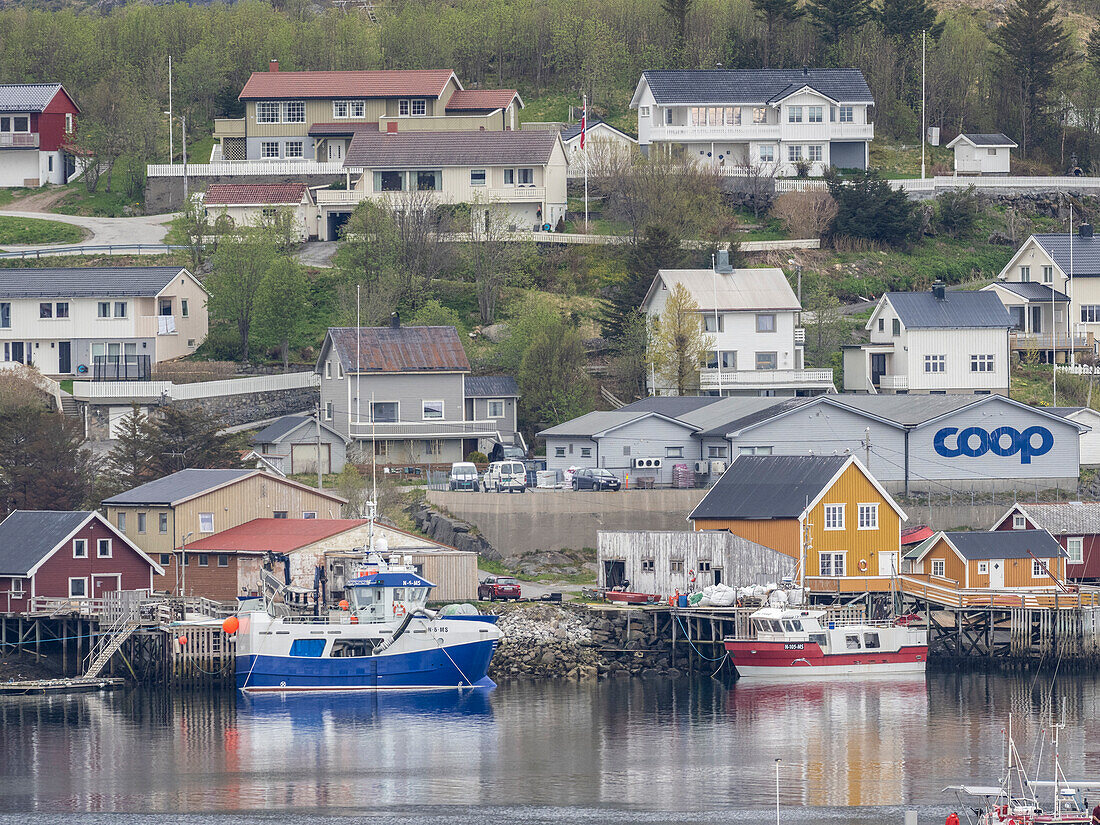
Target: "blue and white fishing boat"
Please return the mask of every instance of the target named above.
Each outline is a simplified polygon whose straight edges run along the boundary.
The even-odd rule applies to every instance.
[[[495,687],[487,672],[500,635],[495,616],[447,608],[437,613],[425,607],[432,584],[418,575],[407,559],[395,556],[386,561],[377,553],[367,554],[357,575],[347,582],[348,601],[324,616],[296,615],[284,595],[285,587],[267,574],[262,608],[240,614],[236,656],[236,687],[247,693],[260,693],[383,690],[435,690]]]

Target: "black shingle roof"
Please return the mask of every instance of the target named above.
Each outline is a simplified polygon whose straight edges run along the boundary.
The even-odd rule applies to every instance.
[[[257,471],[253,469],[186,469],[104,500],[102,505],[167,505],[199,494],[234,480],[242,478]]]
[[[1011,317],[998,297],[990,292],[949,291],[944,300],[939,300],[930,292],[909,293],[899,292],[885,293],[905,328],[1007,328],[1012,326]]]
[[[543,165],[549,162],[558,137],[556,132],[548,130],[477,132],[442,132],[410,131],[396,133],[361,131],[354,135],[343,165],[349,168],[370,168],[382,166],[429,168],[443,166],[494,166],[514,164]]]
[[[624,406],[619,411],[642,412],[656,412],[666,416],[674,418],[701,408],[722,400],[719,396],[651,396]]]
[[[284,416],[261,430],[252,437],[251,443],[256,444],[274,443],[306,422],[316,420],[308,416]]]
[[[1076,235],[1072,237],[1073,267],[1070,266],[1070,236],[1065,233],[1044,233],[1033,236],[1036,240],[1064,273],[1072,274],[1073,277],[1084,276],[1100,276],[1100,236],[1083,237]]]
[[[66,268],[0,269],[0,298],[32,298],[47,297],[70,298],[93,297],[153,297],[162,291],[183,269],[179,267],[72,267]]]
[[[0,575],[24,576],[62,541],[76,530],[93,514],[88,511],[17,511],[10,514],[0,525]]]
[[[1013,530],[1009,531],[975,532],[948,532],[944,534],[965,558],[973,560],[1005,559],[1012,558],[1021,559],[1035,557],[1042,559],[1063,557],[1067,554],[1054,537],[1045,530]]]
[[[1053,293],[1053,300],[1057,302],[1070,302],[1068,296],[1045,284],[1034,282],[1021,282],[999,281],[995,285],[1030,301],[1051,302]]]
[[[846,103],[874,103],[874,99],[861,71],[853,68],[832,69],[765,69],[761,70],[647,71],[643,74],[657,104],[728,103],[762,104],[795,91],[807,85],[835,100]]]
[[[961,137],[964,137],[976,146],[1015,146],[1017,145],[1013,140],[1002,133],[964,133]]]
[[[520,393],[515,379],[510,376],[497,375],[493,376],[466,376],[465,381],[465,398],[485,398],[518,397]]]
[[[850,458],[846,456],[739,456],[692,512],[689,518],[740,519],[796,518],[805,510],[807,503],[816,497]]]

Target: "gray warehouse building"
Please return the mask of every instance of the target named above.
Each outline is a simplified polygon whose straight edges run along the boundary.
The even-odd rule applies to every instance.
[[[1051,409],[1033,407],[999,395],[830,395],[810,398],[681,397],[645,399],[615,411],[592,413],[540,432],[546,440],[548,469],[561,471],[573,467],[605,467],[624,479],[651,479],[658,484],[671,484],[675,465],[689,464],[697,476],[713,483],[737,455],[812,455],[855,454],[890,492],[1000,491],[1057,488],[1076,491],[1081,463],[1081,436],[1090,428]]]

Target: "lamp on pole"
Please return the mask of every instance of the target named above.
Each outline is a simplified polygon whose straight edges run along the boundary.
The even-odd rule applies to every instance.
[[[193,535],[193,530],[184,535],[181,540],[181,554],[180,563],[178,569],[181,573],[182,577],[182,582],[179,586],[179,595],[185,598],[186,588],[186,543]]]

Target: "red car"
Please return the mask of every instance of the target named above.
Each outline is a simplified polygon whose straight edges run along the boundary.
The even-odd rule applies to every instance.
[[[510,600],[519,600],[521,596],[520,584],[514,577],[500,576],[489,576],[479,584],[478,593],[478,600],[483,601]]]

